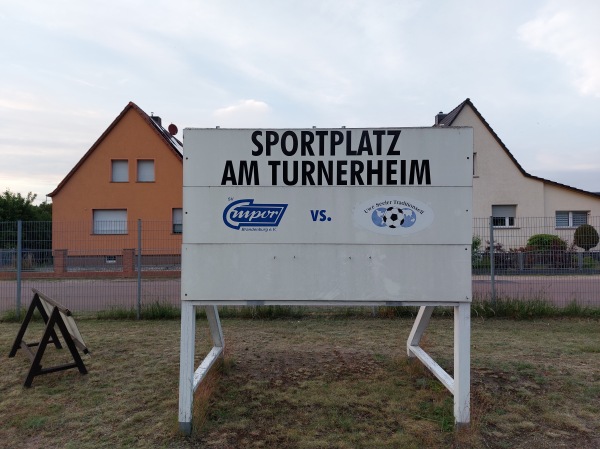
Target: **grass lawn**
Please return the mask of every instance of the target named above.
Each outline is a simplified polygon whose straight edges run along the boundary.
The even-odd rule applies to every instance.
[[[355,448],[600,448],[600,322],[592,319],[554,319],[523,321],[472,318],[472,423],[469,429],[454,430],[451,394],[416,361],[407,359],[405,345],[413,321],[407,318],[308,318],[272,320],[222,319],[227,352],[219,372],[213,372],[195,395],[195,432],[188,439],[178,433],[179,321],[110,321],[91,319],[78,320],[80,330],[93,355],[83,357],[90,374],[80,375],[76,369],[36,377],[31,388],[22,387],[30,361],[20,350],[14,358],[7,357],[20,325],[0,322],[0,448],[125,448]],[[451,373],[453,333],[451,318],[433,317],[423,344],[439,363]],[[210,349],[207,321],[199,319],[197,340],[198,360]],[[49,346],[43,360],[48,364],[68,360],[69,352]],[[38,341],[43,326],[36,321],[25,340]]]

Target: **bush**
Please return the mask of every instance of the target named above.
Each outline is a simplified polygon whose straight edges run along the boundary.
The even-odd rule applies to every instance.
[[[528,247],[535,251],[566,251],[568,245],[563,239],[558,236],[549,234],[535,234],[528,239],[527,244]]]
[[[472,238],[472,255],[471,253],[472,261],[472,268],[480,268],[482,261],[482,255],[480,252],[482,240],[479,236],[473,235]]]
[[[478,253],[481,247],[481,243],[482,243],[481,237],[477,236],[478,235],[473,235],[472,238],[472,253]]]
[[[588,256],[583,258],[583,268],[586,269],[595,269],[597,268],[599,264],[591,257]]]
[[[475,298],[471,305],[471,311],[473,316],[484,318],[509,318],[519,320],[525,320],[545,318],[572,317],[585,317],[597,319],[600,315],[600,309],[596,307],[589,307],[583,306],[574,301],[563,307],[559,307],[542,299],[524,299],[520,300],[508,298],[499,298],[495,301],[490,301],[489,298]]]
[[[576,230],[574,234],[574,244],[579,247],[587,251],[599,244],[600,239],[599,235],[595,228],[588,224],[584,224],[579,226]]]
[[[571,268],[573,267],[572,253],[568,251],[567,242],[558,236],[549,234],[537,234],[530,237],[524,250],[526,256],[525,261],[525,265],[532,268],[537,267]]]

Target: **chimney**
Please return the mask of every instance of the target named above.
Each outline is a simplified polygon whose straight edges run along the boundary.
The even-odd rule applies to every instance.
[[[160,117],[158,116],[151,115],[151,117],[154,121],[154,122],[160,126],[162,126],[162,122]],[[151,114],[153,114],[152,112]]]
[[[438,126],[439,126],[441,122],[448,114],[444,114],[444,113],[440,111],[435,117],[435,125]]]

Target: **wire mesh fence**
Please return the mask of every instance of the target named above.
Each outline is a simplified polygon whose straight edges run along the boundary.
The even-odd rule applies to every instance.
[[[504,220],[501,224],[510,224],[510,226],[496,226],[500,223],[492,217],[474,220],[472,253],[473,291],[475,299],[490,299],[505,298],[529,300],[533,299],[546,301],[559,306],[564,306],[574,301],[583,306],[600,306],[600,249],[598,245],[598,229],[600,229],[600,217],[587,217],[587,223],[574,227],[556,217],[538,218],[515,218],[508,222]]]
[[[56,299],[73,311],[95,311],[115,307],[140,310],[141,306],[159,302],[178,306],[180,301],[181,249],[181,228],[170,222],[138,222],[108,223],[99,227],[88,223],[0,222],[0,312],[28,307],[33,287]],[[600,248],[598,244],[599,217],[587,217],[587,225],[574,227],[556,218],[516,218],[499,222],[492,217],[473,219],[472,272],[473,297],[477,300],[511,299],[548,301],[557,306],[565,306],[574,301],[583,306],[600,307]]]
[[[72,311],[92,311],[108,309],[112,307],[140,309],[142,305],[157,302],[178,305],[180,297],[181,239],[180,229],[174,228],[171,222],[136,221],[138,222],[106,223],[100,226],[77,222],[0,222],[0,311],[27,307],[32,296],[30,288],[34,288],[59,301]]]

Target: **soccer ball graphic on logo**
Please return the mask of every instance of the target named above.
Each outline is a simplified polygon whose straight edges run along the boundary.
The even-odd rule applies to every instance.
[[[405,215],[401,209],[394,207],[388,207],[383,215],[382,220],[385,225],[390,228],[397,228],[401,227],[404,222]]]

